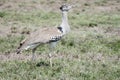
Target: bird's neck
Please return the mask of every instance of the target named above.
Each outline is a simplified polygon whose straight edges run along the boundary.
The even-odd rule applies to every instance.
[[[63,11],[62,14],[62,22],[60,26],[61,27],[62,27],[63,34],[65,34],[69,32],[70,30],[70,28],[68,22],[68,18],[67,13],[69,12]]]

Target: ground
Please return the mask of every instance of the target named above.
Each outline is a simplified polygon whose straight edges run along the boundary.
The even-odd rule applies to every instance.
[[[0,80],[120,80],[120,14],[120,1],[118,0],[62,0],[25,0],[0,0]],[[37,49],[36,54],[36,59],[33,63],[31,60],[31,51],[23,51],[22,54],[15,54],[16,49],[19,45],[20,41],[22,40],[32,32],[40,28],[49,27],[53,27],[58,26],[61,22],[61,13],[59,7],[65,3],[76,6],[69,11],[69,23],[71,27],[71,32],[67,35],[59,42],[55,49],[55,53],[52,53],[53,61],[53,67],[50,67],[49,63],[49,59],[48,55],[49,51],[48,45],[41,46]]]

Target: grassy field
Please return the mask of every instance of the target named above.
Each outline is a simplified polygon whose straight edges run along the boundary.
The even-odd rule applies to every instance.
[[[0,0],[0,80],[120,80],[120,0],[74,0],[74,2],[71,0],[60,0],[62,1],[56,0]],[[36,54],[36,60],[33,62],[30,61],[31,55],[31,51],[25,51],[21,54],[15,54],[16,47],[17,47],[22,39],[27,36],[33,31],[45,27],[53,27],[58,26],[61,22],[61,13],[59,8],[63,3],[74,4],[76,7],[69,11],[69,23],[71,27],[71,32],[67,35],[60,41],[56,47],[55,51],[52,55],[53,59],[53,67],[50,67],[49,63],[49,59],[48,55],[49,51],[48,45],[41,46],[37,49]]]

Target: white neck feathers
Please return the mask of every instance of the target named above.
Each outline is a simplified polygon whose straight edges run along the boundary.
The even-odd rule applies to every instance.
[[[62,14],[62,22],[60,26],[61,27],[62,27],[63,34],[65,34],[69,32],[70,31],[70,27],[68,23],[68,18],[67,14],[68,12],[67,11],[63,11]]]

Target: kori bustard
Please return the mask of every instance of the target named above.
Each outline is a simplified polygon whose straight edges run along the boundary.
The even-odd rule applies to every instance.
[[[34,58],[34,54],[37,47],[43,44],[49,43],[51,47],[52,50],[54,48],[57,41],[58,41],[66,34],[70,31],[70,27],[68,23],[68,18],[67,14],[70,8],[71,10],[72,6],[64,5],[63,4],[60,8],[60,9],[62,12],[62,22],[60,26],[58,27],[48,28],[44,28],[36,31],[30,34],[30,36],[22,41],[17,49],[17,54],[24,50],[26,50],[31,49],[32,51],[32,61]],[[51,52],[49,53],[50,61],[50,65],[52,66],[51,56]]]

